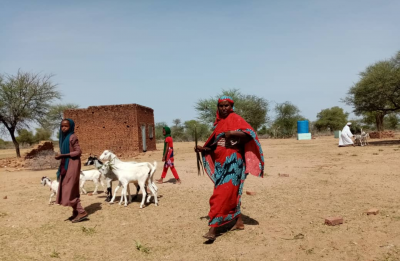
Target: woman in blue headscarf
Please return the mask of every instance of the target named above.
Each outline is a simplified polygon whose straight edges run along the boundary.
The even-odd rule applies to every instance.
[[[77,137],[74,133],[75,123],[70,119],[65,119],[61,122],[59,138],[60,153],[55,156],[56,160],[61,160],[59,168],[57,172],[57,178],[59,181],[58,193],[57,194],[56,203],[65,206],[71,206],[73,209],[73,214],[68,219],[74,223],[82,221],[88,217],[88,213],[85,211],[80,202],[79,185],[81,165],[81,151]]]

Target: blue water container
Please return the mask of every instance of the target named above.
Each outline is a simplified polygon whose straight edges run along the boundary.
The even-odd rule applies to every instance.
[[[297,133],[301,134],[302,133],[309,133],[309,125],[308,121],[297,121]]]

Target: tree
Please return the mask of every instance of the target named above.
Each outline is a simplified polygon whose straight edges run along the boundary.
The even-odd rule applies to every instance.
[[[340,130],[346,125],[347,119],[347,118],[349,114],[344,112],[342,108],[336,106],[329,109],[325,109],[318,113],[317,116],[317,120],[314,125],[318,131],[325,130],[329,128],[330,130],[331,131]]]
[[[46,140],[50,140],[51,136],[52,136],[52,132],[46,129],[42,128],[36,128],[36,132],[34,138],[35,142],[38,142]]]
[[[385,126],[386,126],[390,127],[388,128],[393,130],[397,129],[397,127],[400,121],[399,122],[399,117],[395,114],[391,113],[393,114],[389,114],[388,117],[385,118],[384,122]]]
[[[30,122],[38,122],[45,117],[49,110],[51,102],[56,99],[60,99],[61,95],[56,89],[56,85],[51,82],[52,75],[45,75],[23,72],[19,70],[17,75],[12,75],[0,76],[0,121],[8,131],[15,146],[17,157],[21,157],[20,152],[19,144],[15,136],[15,132],[23,127],[27,127]]]
[[[30,146],[35,143],[35,139],[33,134],[32,132],[27,130],[28,129],[19,129],[18,131],[17,129],[18,137],[16,137],[18,143],[23,144],[28,144]]]
[[[196,128],[197,136],[199,141],[204,141],[210,136],[211,132],[211,131],[208,125],[195,120],[189,120],[191,121],[186,121],[184,122],[185,134],[185,139],[188,141],[194,141],[195,139],[194,132]]]
[[[177,139],[182,140],[184,135],[184,126],[181,125],[181,120],[179,119],[174,119],[173,122],[174,125],[170,128],[171,130],[171,135],[173,138],[174,139],[179,140]]]
[[[355,115],[361,115],[368,112],[373,113],[375,117],[375,123],[378,131],[382,131],[384,128],[384,118],[387,114],[400,111],[400,52],[398,52],[396,56],[389,60],[381,61],[367,67],[366,70],[360,73],[360,80],[354,85],[350,89],[348,93],[348,97],[343,100],[346,103],[353,106]]]
[[[286,137],[290,137],[294,135],[296,132],[297,125],[297,121],[302,120],[304,120],[304,117],[303,117],[299,114],[300,112],[298,108],[294,105],[288,101],[283,103],[275,105],[276,118],[274,122],[273,123],[272,129],[273,129],[280,134],[280,136]]]
[[[65,104],[59,104],[50,106],[49,110],[48,112],[44,118],[40,120],[40,124],[42,128],[51,132],[51,134],[56,130],[58,130],[60,125],[61,120],[64,119],[64,114],[63,114],[65,110],[74,109],[80,108],[79,107],[79,105],[72,103],[69,103]]]
[[[156,140],[162,140],[164,139],[163,132],[163,127],[168,125],[164,122],[159,122],[155,124],[155,132]]]
[[[214,123],[216,113],[217,109],[218,98],[224,95],[232,97],[235,102],[234,106],[235,108],[235,112],[241,116],[257,131],[267,122],[268,118],[268,109],[269,105],[267,100],[261,97],[253,95],[245,95],[241,93],[238,89],[233,89],[229,90],[223,90],[222,93],[214,97],[207,99],[201,99],[196,103],[195,108],[199,114],[199,119],[204,123],[210,125]]]

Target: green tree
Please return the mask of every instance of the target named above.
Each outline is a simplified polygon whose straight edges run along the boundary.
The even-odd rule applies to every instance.
[[[156,140],[162,140],[164,139],[163,132],[163,127],[168,125],[165,123],[167,122],[159,122],[155,124],[155,132]]]
[[[20,152],[19,143],[15,136],[15,132],[32,122],[38,122],[45,117],[49,110],[51,102],[52,102],[56,99],[60,99],[61,95],[56,89],[56,85],[51,82],[52,75],[43,75],[18,71],[17,75],[10,75],[0,76],[0,121],[8,131],[15,146],[17,157],[21,157]]]
[[[400,121],[399,122],[399,118],[398,115],[391,113],[393,114],[389,114],[386,118],[385,116],[384,123],[386,127],[387,125],[389,129],[393,130],[397,129],[397,127]]]
[[[337,106],[334,107],[322,110],[317,115],[317,120],[314,125],[315,127],[318,131],[325,130],[329,128],[330,130],[331,131],[340,130],[346,125],[347,119],[347,118],[349,114],[344,112],[342,108],[341,108]]]
[[[65,110],[74,109],[78,109],[79,105],[72,103],[68,103],[66,104],[59,104],[50,106],[48,112],[44,118],[40,120],[40,125],[46,130],[50,131],[52,135],[54,131],[59,129],[61,120],[64,119],[64,112]]]
[[[52,136],[52,132],[46,129],[42,128],[36,128],[36,132],[34,138],[35,142],[38,142],[46,140],[50,140],[51,136]]]
[[[400,111],[400,52],[398,52],[396,56],[389,60],[381,61],[367,67],[366,70],[360,73],[360,80],[349,89],[348,96],[343,101],[354,107],[354,111],[356,115],[362,115],[366,113],[373,113],[377,130],[380,131],[384,129],[384,119],[385,115],[395,112]]]
[[[214,97],[207,99],[201,99],[196,103],[195,108],[198,112],[200,121],[206,124],[210,125],[214,123],[217,109],[218,98],[224,95],[232,97],[235,102],[234,106],[235,108],[235,112],[241,116],[257,131],[268,121],[268,113],[269,105],[267,100],[261,97],[253,95],[247,95],[243,94],[237,89],[233,89],[229,90],[223,90],[222,93]]]
[[[180,119],[174,119],[173,121],[173,125],[174,126],[170,127],[171,131],[171,135],[174,140],[181,141],[184,139],[184,126],[182,126],[181,121]]]
[[[276,117],[272,127],[275,131],[275,136],[289,137],[293,136],[296,132],[297,126],[297,121],[301,120],[305,120],[305,118],[299,114],[300,110],[296,106],[291,103],[287,101],[287,102],[282,103],[275,106]]]
[[[27,130],[28,129],[20,129],[16,132],[18,133],[18,137],[16,137],[18,143],[31,145],[35,143],[35,139],[33,134],[32,132]]]
[[[0,139],[0,149],[5,149],[7,144],[6,143],[3,139]]]
[[[204,141],[208,138],[211,133],[211,131],[208,125],[195,120],[189,120],[191,121],[186,121],[184,122],[185,134],[185,140],[188,141],[193,141],[195,140],[194,133],[196,127],[196,129],[199,142],[200,141]]]

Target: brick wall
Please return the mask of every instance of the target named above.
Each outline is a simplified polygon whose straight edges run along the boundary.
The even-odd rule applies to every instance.
[[[124,105],[91,106],[86,109],[80,109],[68,110],[64,112],[65,117],[75,121],[75,132],[78,137],[82,150],[84,154],[92,154],[99,155],[106,149],[111,150],[120,157],[132,157],[143,151],[142,126],[145,128],[147,151],[155,150],[156,146],[154,124],[154,118],[153,109],[135,104],[128,104]],[[150,138],[150,131],[153,135],[153,139]]]

